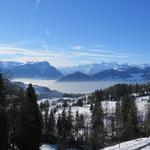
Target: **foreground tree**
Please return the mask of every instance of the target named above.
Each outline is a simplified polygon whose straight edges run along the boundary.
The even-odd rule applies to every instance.
[[[7,148],[7,140],[8,136],[7,132],[8,134],[7,121],[7,112],[6,99],[5,95],[4,82],[3,77],[0,73],[0,146],[1,150],[6,150]]]
[[[147,103],[147,108],[146,113],[144,126],[145,130],[144,132],[145,132],[146,137],[149,137],[150,135],[150,102]]]
[[[37,102],[37,98],[34,90],[31,83],[27,89],[25,97],[22,101],[21,103],[20,110],[19,119],[19,123],[17,131],[17,144],[19,148],[19,150],[39,150],[41,137],[41,119],[39,110],[36,100]]]

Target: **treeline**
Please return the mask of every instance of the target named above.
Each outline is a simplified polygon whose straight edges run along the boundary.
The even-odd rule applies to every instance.
[[[106,99],[113,100],[120,100],[120,98],[124,97],[124,96],[133,94],[133,93],[138,95],[136,96],[143,96],[149,94],[150,94],[150,83],[141,84],[137,84],[137,83],[135,84],[117,84],[108,88],[102,90],[103,94],[103,96],[102,100],[108,100]]]

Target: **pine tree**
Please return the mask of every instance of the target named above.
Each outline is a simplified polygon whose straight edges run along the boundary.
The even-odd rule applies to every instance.
[[[78,144],[79,134],[78,136],[79,132],[80,124],[80,120],[78,111],[76,112],[75,123],[75,132],[77,144]]]
[[[67,131],[66,133],[68,125],[67,124],[67,118],[65,109],[63,110],[61,115],[59,115],[57,123],[58,136],[57,134],[58,138],[57,145],[58,145],[57,149],[59,150],[63,150],[67,148]]]
[[[16,130],[18,126],[17,127],[18,123],[17,125],[18,122],[17,122],[19,110],[18,111],[19,103],[20,99],[18,98],[17,98],[12,101],[10,107],[9,105],[8,116],[8,127],[9,131],[8,142],[9,149],[14,150],[15,150],[16,144],[17,143],[16,138]]]
[[[67,119],[67,124],[68,128],[67,126],[67,132],[66,130],[67,134],[68,142],[71,143],[73,142],[73,118],[71,110],[71,107],[69,107]]]
[[[116,103],[115,118],[116,126],[115,124],[116,134],[116,138],[119,143],[122,139],[123,129],[123,124],[122,109],[122,101],[118,100]]]
[[[148,102],[147,105],[146,111],[145,124],[144,125],[145,129],[145,133],[146,137],[149,137],[150,135],[150,102]]]
[[[56,142],[55,128],[55,121],[54,110],[51,110],[48,123],[48,134],[49,142],[53,144],[57,143]]]
[[[115,116],[114,118],[113,113],[110,119],[111,123],[111,127],[110,125],[111,129],[111,142],[113,143],[115,140],[115,130],[116,132],[115,123]]]
[[[17,130],[17,142],[19,149],[20,150],[39,150],[40,143],[41,137],[41,118],[38,106],[36,100],[37,102],[37,98],[34,90],[31,83],[27,89],[25,97],[22,101],[21,104],[20,108],[19,121],[19,126]]]
[[[40,105],[41,110],[43,110],[43,115],[44,113],[43,118],[43,131],[44,141],[46,142],[50,141],[48,140],[49,138],[49,103],[50,102],[46,101],[44,103]]]
[[[82,130],[84,128],[85,124],[84,115],[82,113],[80,116],[80,124],[79,126]]]
[[[103,147],[104,143],[104,127],[103,116],[103,112],[101,104],[100,100],[101,102],[102,97],[101,93],[96,92],[95,97],[95,102],[92,112],[92,117],[91,122],[92,126],[91,137],[91,147],[93,150],[97,150]]]
[[[2,74],[0,74],[0,144],[1,150],[6,150],[7,148],[8,131],[7,118],[7,111],[6,98],[4,84],[4,82]]]
[[[135,103],[135,99],[133,97],[125,96],[122,101],[122,108],[123,124],[123,140],[130,140],[134,138],[137,138],[139,134],[139,130],[137,116],[137,108]]]

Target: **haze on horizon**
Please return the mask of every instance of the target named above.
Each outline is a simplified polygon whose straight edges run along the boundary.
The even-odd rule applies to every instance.
[[[13,0],[14,1],[6,0],[2,0],[0,3],[0,9],[1,11],[0,16],[1,20],[0,37],[0,60],[7,61],[17,61],[21,62],[34,61],[42,61],[46,60],[51,64],[57,67],[72,66],[81,64],[85,64],[107,62],[129,63],[133,64],[150,63],[150,51],[149,53],[150,46],[149,42],[150,34],[150,8],[149,10],[150,1],[146,0],[142,1],[138,0],[126,0],[122,1],[118,0],[76,0],[72,1],[66,0]]]

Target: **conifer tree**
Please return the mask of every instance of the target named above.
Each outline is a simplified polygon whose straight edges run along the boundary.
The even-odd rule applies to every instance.
[[[0,147],[2,150],[6,150],[7,148],[8,131],[7,118],[7,111],[6,98],[4,84],[4,82],[2,74],[0,74]]]
[[[48,134],[49,142],[54,144],[55,142],[56,144],[56,140],[55,129],[55,121],[54,110],[51,110],[49,117],[48,126]]]
[[[67,124],[68,128],[67,126],[67,132],[66,130],[67,134],[68,142],[71,142],[72,144],[73,140],[73,118],[71,110],[71,108],[70,106],[68,111],[67,118]]]
[[[135,99],[133,97],[125,96],[122,100],[122,109],[123,125],[123,140],[130,140],[137,137],[139,134],[139,129],[137,117],[137,108],[135,103]]]
[[[43,131],[44,141],[47,142],[49,141],[49,103],[50,102],[46,101],[44,103],[39,106],[42,108],[44,116],[43,114],[43,123],[42,128],[43,126]]]
[[[19,118],[19,126],[17,132],[17,142],[19,149],[20,150],[39,150],[41,137],[41,118],[39,110],[37,103],[37,98],[34,89],[30,83],[29,86],[27,89],[25,97],[22,101],[21,104]]]
[[[93,150],[97,150],[103,147],[104,141],[104,127],[103,116],[103,112],[101,104],[102,96],[102,92],[98,93],[100,92],[96,91],[95,96],[95,103],[93,107],[92,114],[91,125],[92,123],[91,138],[91,147]]]
[[[149,137],[150,135],[150,102],[148,102],[147,105],[146,111],[145,124],[144,125],[145,129],[145,133],[146,137]]]
[[[67,148],[67,131],[66,133],[68,125],[67,124],[67,118],[65,109],[63,110],[61,115],[59,115],[57,123],[58,137],[57,145],[58,145],[57,149],[59,150],[63,150]]]
[[[78,140],[79,136],[78,137],[80,123],[79,115],[78,110],[77,110],[75,118],[75,133],[77,142],[78,144]]]
[[[115,118],[116,126],[115,124],[116,134],[116,138],[119,143],[122,139],[123,129],[123,125],[122,110],[122,101],[120,100],[119,99],[116,103]]]
[[[18,123],[19,122],[17,122],[19,110],[18,111],[19,103],[20,99],[16,98],[18,99],[14,99],[11,103],[10,107],[9,105],[8,116],[8,131],[9,129],[8,143],[9,149],[14,150],[15,150],[16,145],[17,147],[16,143],[17,145],[16,138],[16,130],[18,126],[17,127]]]

